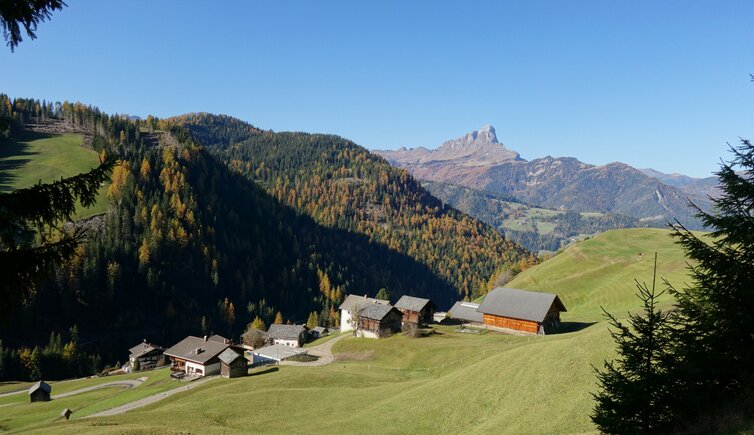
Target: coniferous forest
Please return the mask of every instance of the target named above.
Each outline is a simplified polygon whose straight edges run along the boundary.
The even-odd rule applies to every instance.
[[[168,119],[131,120],[121,116],[109,116],[90,106],[1,97],[0,115],[14,120],[9,135],[18,134],[28,122],[52,121],[74,127],[92,137],[91,147],[117,161],[107,193],[108,212],[76,224],[85,227],[88,236],[71,260],[40,281],[3,323],[1,335],[5,367],[17,366],[23,375],[8,373],[9,378],[33,377],[32,369],[45,371],[27,358],[20,368],[17,359],[20,351],[34,352],[29,344],[38,343],[37,354],[62,354],[66,343],[73,343],[91,364],[75,374],[124,360],[128,348],[143,338],[167,345],[188,334],[218,333],[235,338],[257,317],[269,325],[279,312],[285,320],[303,324],[314,311],[322,324],[337,325],[339,304],[348,293],[375,295],[383,287],[395,298],[403,294],[429,296],[445,309],[455,300],[484,294],[491,276],[511,263],[532,264],[535,258],[487,225],[445,206],[425,191],[410,175],[348,140],[335,136],[263,131],[231,117],[196,113]]]

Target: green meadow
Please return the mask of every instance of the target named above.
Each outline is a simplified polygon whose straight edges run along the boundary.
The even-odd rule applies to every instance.
[[[596,388],[593,367],[614,356],[614,347],[601,314],[600,305],[618,314],[638,308],[633,279],[650,282],[654,251],[658,252],[658,273],[677,285],[687,280],[683,254],[664,230],[642,229],[611,231],[573,245],[563,253],[521,274],[508,286],[558,292],[569,311],[562,316],[569,332],[541,337],[511,336],[489,331],[473,334],[457,332],[455,326],[435,326],[429,336],[412,339],[399,334],[384,340],[345,338],[334,345],[337,362],[321,367],[284,366],[252,369],[248,378],[217,379],[191,390],[124,414],[83,420],[86,414],[145,396],[144,385],[132,390],[124,390],[97,404],[99,392],[71,397],[65,406],[82,406],[88,411],[75,414],[70,421],[54,420],[53,411],[59,412],[65,403],[15,405],[13,417],[0,405],[0,420],[8,429],[18,428],[37,433],[308,433],[354,432],[396,434],[435,433],[588,433],[596,431],[589,418],[593,405],[591,394]],[[166,379],[160,389],[180,385]]]
[[[47,183],[88,171],[99,164],[98,152],[81,146],[83,138],[81,134],[68,134],[56,135],[43,133],[23,132],[17,136],[6,139],[0,138],[0,192],[8,192],[21,188],[30,187],[39,182]],[[83,218],[105,212],[107,207],[107,200],[106,196],[107,186],[103,185],[99,191],[97,203],[89,208],[78,207],[75,218]]]

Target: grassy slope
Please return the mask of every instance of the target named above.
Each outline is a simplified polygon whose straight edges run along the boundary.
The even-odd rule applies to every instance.
[[[88,171],[99,163],[97,152],[81,147],[82,136],[77,134],[52,135],[39,133],[26,132],[16,138],[8,139],[0,139],[0,192],[7,192],[20,188],[29,187],[40,181],[49,182]],[[99,190],[99,198],[96,204],[88,209],[81,207],[77,212],[77,218],[82,218],[106,211],[107,204],[106,195],[106,185]]]
[[[57,426],[38,426],[40,434],[52,430],[68,433],[95,431],[107,433],[140,432],[167,433],[193,432],[200,428],[202,433],[225,433],[251,430],[263,433],[331,433],[336,432],[399,433],[579,433],[595,431],[589,419],[595,382],[592,366],[612,356],[614,347],[598,311],[601,304],[614,311],[637,308],[632,278],[650,279],[652,251],[660,252],[660,273],[679,283],[685,275],[680,250],[667,238],[665,230],[614,230],[580,243],[560,255],[522,274],[511,286],[558,291],[568,308],[564,321],[601,321],[578,331],[538,338],[517,337],[488,332],[478,335],[456,333],[452,327],[437,327],[439,334],[414,340],[399,336],[379,341],[349,337],[335,344],[335,352],[352,358],[324,367],[279,367],[248,378],[214,381],[189,392],[172,397],[135,412],[93,420],[73,420]]]
[[[684,254],[669,236],[669,230],[653,229],[626,229],[608,231],[590,239],[575,244],[557,256],[536,267],[523,272],[507,285],[509,287],[557,293],[569,311],[562,317],[566,320],[588,322],[602,320],[600,306],[621,317],[627,311],[636,307],[636,287],[634,279],[651,284],[654,252],[658,252],[658,286],[663,286],[659,278],[665,278],[672,284],[679,287],[688,279]]]
[[[148,380],[134,389],[126,390],[117,386],[104,388],[60,399],[55,399],[50,402],[30,403],[26,392],[19,394],[0,398],[0,431],[9,430],[13,431],[20,430],[24,431],[59,420],[59,414],[65,407],[74,411],[72,419],[78,418],[126,403],[179,386],[169,379],[169,370],[162,369],[148,372],[59,382],[50,382],[53,395],[60,394],[105,383],[126,379],[134,379],[146,376]],[[16,384],[16,388],[9,388],[9,391],[17,390],[20,385]]]

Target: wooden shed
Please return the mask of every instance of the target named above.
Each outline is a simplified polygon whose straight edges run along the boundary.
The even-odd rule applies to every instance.
[[[403,314],[402,321],[404,325],[411,323],[421,325],[431,324],[434,320],[434,313],[437,307],[430,299],[421,298],[403,295],[394,306]]]
[[[219,358],[221,362],[220,373],[223,378],[232,378],[246,376],[248,372],[248,362],[245,357],[237,352],[232,348],[229,347],[220,354]]]
[[[545,293],[499,287],[491,291],[476,310],[483,315],[483,321],[485,325],[533,334],[542,334],[554,332],[560,325],[560,313],[567,310],[556,294]]]
[[[45,402],[51,400],[51,386],[43,381],[41,380],[36,383],[30,387],[28,393],[31,402]]]
[[[397,309],[391,305],[371,304],[359,311],[357,328],[355,332],[356,336],[372,338],[379,338],[387,336],[400,331],[402,322],[403,314]]]

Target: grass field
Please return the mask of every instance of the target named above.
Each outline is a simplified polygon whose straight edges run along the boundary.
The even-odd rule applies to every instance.
[[[95,151],[82,147],[82,136],[77,134],[56,135],[40,133],[25,132],[17,137],[9,139],[0,139],[0,192],[7,192],[20,188],[29,187],[41,181],[44,183],[86,172],[99,164],[98,155]],[[75,217],[81,218],[104,212],[107,208],[106,185],[99,190],[97,203],[93,207],[86,209],[80,206]]]
[[[660,229],[626,229],[608,231],[573,245],[560,254],[534,268],[524,271],[506,286],[508,287],[557,293],[569,311],[562,317],[567,320],[587,322],[602,320],[601,306],[620,317],[637,306],[635,279],[651,285],[654,253],[658,252],[658,288],[664,288],[660,278],[666,279],[675,286],[680,287],[689,279],[685,259],[682,251],[669,236],[669,231]],[[669,300],[667,293],[663,300]]]
[[[254,370],[254,375],[237,379],[220,379],[129,413],[101,418],[51,422],[49,414],[29,429],[37,433],[309,433],[382,433],[386,434],[449,433],[592,433],[596,431],[589,418],[593,405],[591,394],[596,388],[593,368],[614,355],[614,347],[598,309],[600,305],[618,312],[637,308],[632,278],[650,280],[653,251],[660,252],[660,273],[678,283],[684,280],[685,272],[681,252],[663,230],[614,230],[575,245],[556,257],[523,273],[510,286],[558,292],[569,310],[562,318],[574,331],[542,337],[518,337],[487,331],[477,334],[458,333],[452,326],[436,326],[434,334],[413,340],[400,335],[381,340],[345,338],[334,345],[337,362],[323,367],[283,366]],[[15,418],[30,419],[48,408],[25,404],[26,411]],[[6,410],[0,406],[0,422],[15,428],[15,422],[4,417]],[[81,396],[81,406],[93,407],[93,397]],[[119,394],[140,394],[139,387]],[[62,403],[51,405],[58,412]],[[118,395],[107,400],[125,400]]]
[[[65,393],[84,388],[120,380],[147,377],[146,381],[134,389],[124,389],[120,386],[107,387],[100,389],[46,402],[30,403],[27,392],[0,398],[0,431],[28,431],[37,426],[45,426],[50,423],[58,424],[60,412],[65,408],[71,409],[74,413],[71,418],[75,419],[117,406],[179,386],[179,384],[169,379],[169,370],[163,369],[153,371],[123,375],[111,376],[60,382],[48,382],[52,387],[52,395]],[[0,387],[3,392],[14,391],[22,387],[28,387],[31,383],[3,383]]]

